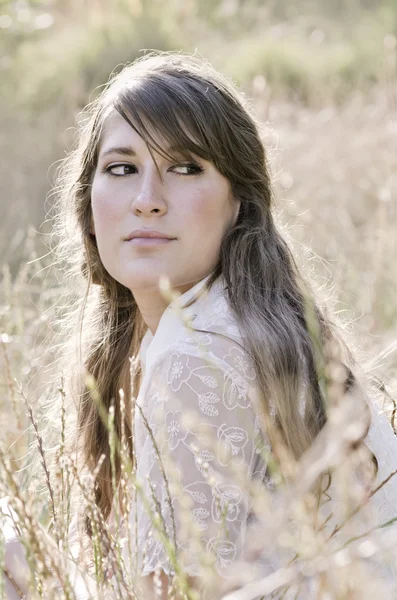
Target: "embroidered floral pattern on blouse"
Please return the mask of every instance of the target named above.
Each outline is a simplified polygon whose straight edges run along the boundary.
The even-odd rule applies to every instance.
[[[167,453],[177,467],[183,496],[190,498],[190,519],[202,533],[201,540],[203,547],[214,554],[216,567],[221,573],[241,551],[244,540],[245,523],[249,515],[250,500],[230,468],[232,465],[244,467],[244,471],[264,477],[266,466],[259,467],[260,458],[256,450],[258,423],[250,397],[251,387],[256,378],[248,356],[233,339],[207,334],[194,344],[192,335],[187,334],[184,339],[169,347],[157,360],[141,406],[150,427],[155,425],[156,437],[161,453]],[[171,514],[173,508],[176,525],[177,552],[183,551],[189,560],[185,567],[188,574],[199,573],[200,567],[194,552],[189,550],[189,542],[180,537],[182,519],[181,495],[172,494],[171,507],[166,503],[164,493],[165,483],[150,436],[142,432],[143,423],[138,411],[136,418],[136,439],[142,445],[137,447],[137,478],[157,483],[156,495],[170,540],[173,528]],[[159,561],[167,573],[172,566],[157,544],[147,547],[144,572],[153,571]],[[138,505],[138,529],[141,533],[138,545],[143,549],[144,539],[152,528],[149,516]],[[195,425],[187,427],[184,422],[184,415],[190,415]],[[207,354],[201,349],[204,338]],[[211,438],[216,447],[208,447]],[[264,439],[259,445],[267,444]],[[211,485],[209,478],[215,478]]]
[[[168,445],[171,450],[175,450],[180,442],[183,442],[186,438],[187,432],[181,429],[180,421],[182,415],[182,411],[176,411],[174,412],[169,412],[167,415],[166,424],[166,428],[168,435]]]
[[[170,384],[172,391],[176,392],[181,388],[182,384],[190,379],[191,373],[189,366],[189,357],[180,353],[181,352],[176,352],[171,355],[170,359],[170,366],[168,370],[167,377],[167,383]]]

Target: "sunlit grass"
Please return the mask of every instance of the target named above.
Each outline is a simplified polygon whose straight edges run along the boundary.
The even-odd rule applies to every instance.
[[[83,32],[75,23],[72,5],[55,16],[54,28],[20,36],[13,69],[7,71],[11,63],[3,60],[4,88],[9,99],[20,82],[17,111],[9,101],[1,110],[7,147],[0,169],[6,192],[0,244],[2,268],[0,282],[0,497],[7,496],[19,517],[24,540],[29,551],[31,582],[38,598],[75,598],[71,560],[83,579],[87,572],[100,583],[104,598],[136,598],[136,584],[120,558],[121,540],[102,519],[94,504],[93,473],[82,476],[67,446],[66,420],[67,404],[62,374],[55,363],[60,340],[55,318],[66,310],[65,285],[46,251],[30,224],[37,228],[44,218],[43,203],[48,188],[47,168],[63,154],[72,137],[70,127],[94,86],[102,83],[114,65],[133,59],[142,47],[197,49],[242,85],[263,125],[263,138],[270,158],[275,186],[275,208],[280,224],[287,229],[302,269],[345,325],[346,335],[368,374],[378,376],[387,398],[386,413],[391,418],[397,389],[397,257],[396,31],[386,2],[376,15],[363,12],[356,23],[352,15],[339,25],[335,15],[309,13],[287,16],[283,2],[268,23],[266,11],[237,14],[229,7],[230,18],[192,2],[182,10],[179,2],[170,2],[168,18],[160,19],[154,1],[145,13],[140,2],[128,2],[138,35],[128,47],[128,21],[115,13],[110,21],[99,14]],[[327,519],[326,512],[318,519],[309,490],[313,477],[328,466],[334,469],[336,490],[342,497],[348,487],[353,495],[339,504],[339,525],[357,514],[354,507],[365,499],[360,489],[350,485],[357,457],[350,452],[348,436],[358,434],[353,430],[340,437],[341,425],[334,421],[299,468],[304,475],[279,492],[277,510],[269,493],[246,481],[263,518],[263,534],[252,539],[251,558],[265,548],[280,556],[280,569],[244,596],[232,593],[233,580],[221,583],[208,567],[208,586],[219,595],[229,593],[231,598],[255,598],[254,592],[283,598],[283,586],[311,580],[318,597],[347,598],[353,584],[357,599],[382,597],[382,585],[367,567],[371,556],[379,554],[379,540],[395,552],[395,539],[384,530],[375,545],[373,531],[357,539]],[[121,499],[127,514],[132,498],[134,474],[121,439],[122,457]],[[93,540],[77,539],[85,524],[76,518],[77,504],[91,516]],[[174,584],[193,598],[181,566]],[[58,405],[57,422],[49,420],[48,402]],[[117,449],[110,412],[109,426],[113,460]],[[153,515],[153,527],[161,532],[161,521]],[[242,565],[237,575],[249,574],[248,565]],[[73,519],[74,543],[67,535]],[[248,582],[236,576],[236,588]],[[92,550],[79,553],[79,543]],[[1,47],[7,49],[6,41],[2,30]],[[366,523],[365,509],[357,516]],[[49,542],[44,527],[49,529],[53,543]],[[242,25],[253,27],[247,34]]]

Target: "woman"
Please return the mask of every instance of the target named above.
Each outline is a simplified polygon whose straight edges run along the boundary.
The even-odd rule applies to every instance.
[[[255,122],[232,85],[207,64],[189,56],[164,54],[144,56],[115,77],[88,110],[88,118],[81,127],[78,148],[67,158],[62,171],[58,227],[63,255],[77,276],[82,273],[87,286],[81,288],[82,361],[107,412],[114,406],[114,428],[118,438],[124,438],[142,491],[151,499],[149,507],[138,494],[128,516],[136,528],[136,573],[151,578],[159,566],[164,586],[176,569],[165,548],[168,539],[194,586],[203,572],[203,550],[221,575],[230,576],[230,566],[244,554],[247,527],[254,519],[253,502],[242,481],[259,480],[268,491],[274,487],[269,456],[286,477],[293,475],[293,464],[309,449],[326,423],[329,376],[324,369],[330,362],[340,364],[339,382],[342,393],[352,396],[358,385],[336,332],[316,305],[273,221],[272,191],[265,153]],[[113,519],[112,463],[108,432],[86,379],[76,376],[69,390],[79,401],[77,430],[85,464],[96,473],[96,502],[105,519]],[[257,558],[265,573],[275,568],[276,559],[265,549]],[[354,444],[359,446],[369,429],[369,419]],[[162,525],[155,527],[149,510],[157,510]],[[196,525],[191,529],[183,518],[187,510]],[[116,477],[119,482],[122,469],[116,460]]]

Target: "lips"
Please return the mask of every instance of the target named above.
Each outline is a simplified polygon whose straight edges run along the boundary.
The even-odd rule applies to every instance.
[[[136,237],[129,240],[127,240],[130,245],[139,247],[140,246],[149,246],[162,245],[170,243],[175,240],[168,238],[143,237]]]
[[[156,230],[137,229],[134,230],[127,236],[126,241],[130,241],[134,239],[164,239],[169,240],[176,239],[166,234]]]

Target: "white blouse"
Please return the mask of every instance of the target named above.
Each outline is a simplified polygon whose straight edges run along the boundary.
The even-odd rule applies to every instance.
[[[192,532],[184,531],[181,506],[176,491],[183,494],[191,517],[196,525],[196,532],[205,549],[213,553],[220,573],[241,551],[250,508],[249,501],[244,490],[230,471],[231,462],[251,477],[266,481],[266,465],[261,457],[261,449],[268,444],[262,436],[257,415],[254,409],[255,390],[255,373],[250,360],[241,343],[241,336],[224,294],[222,277],[215,282],[208,294],[183,310],[183,316],[190,316],[195,331],[190,331],[182,319],[178,306],[182,306],[200,290],[209,277],[206,277],[168,306],[163,314],[154,336],[147,330],[141,345],[140,356],[143,372],[143,378],[137,401],[142,410],[135,409],[135,448],[137,464],[136,480],[143,482],[145,494],[151,497],[150,481],[170,539],[174,539],[174,522],[177,549],[186,551],[185,572],[193,576],[200,572],[199,551],[190,545]],[[145,575],[153,571],[159,563],[167,574],[173,571],[160,540],[154,535],[148,537],[152,524],[138,493],[136,509],[130,516],[130,522],[137,517],[138,537],[138,555],[141,574]],[[177,481],[175,491],[171,491],[171,509],[163,474],[148,427],[150,427],[163,455],[169,455],[174,464]],[[205,444],[208,435],[213,446]]]
[[[180,308],[204,286],[209,275],[169,305],[163,314],[154,336],[148,330],[142,341],[140,354],[143,376],[135,410],[134,433],[138,489],[129,520],[132,537],[136,544],[129,556],[135,556],[131,568],[141,575],[152,573],[158,565],[168,574],[175,572],[165,550],[164,539],[176,548],[178,558],[187,574],[193,576],[201,574],[204,566],[201,558],[204,550],[219,574],[224,575],[231,563],[242,556],[248,527],[252,518],[253,501],[244,482],[256,479],[272,491],[274,486],[264,457],[269,446],[259,426],[259,406],[256,376],[251,360],[244,348],[243,339],[226,297],[224,277],[219,277],[209,292],[181,312]],[[376,412],[366,441],[379,460],[379,482],[397,466],[397,440],[385,418]],[[397,482],[393,479],[378,493],[376,502],[381,514],[380,523],[397,515]],[[258,561],[263,567],[262,573],[272,572],[279,560],[265,549]],[[153,522],[154,510],[161,515],[159,521]],[[128,561],[126,546],[123,551]]]

